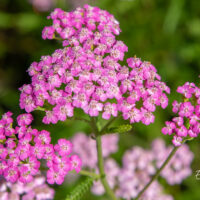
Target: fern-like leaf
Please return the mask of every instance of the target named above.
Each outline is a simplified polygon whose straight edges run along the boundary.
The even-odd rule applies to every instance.
[[[91,187],[93,184],[94,179],[89,177],[90,178],[88,178],[74,189],[71,193],[71,194],[68,195],[65,200],[81,200],[81,199]]]
[[[118,133],[126,133],[131,131],[132,130],[132,126],[129,124],[125,124],[123,125],[122,125],[115,127],[114,127],[109,128],[105,131],[106,132],[101,135],[107,134]]]

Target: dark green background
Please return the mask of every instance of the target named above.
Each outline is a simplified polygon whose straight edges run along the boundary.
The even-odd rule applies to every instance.
[[[199,85],[198,75],[200,74],[200,1],[196,0],[103,0],[97,1],[92,0],[90,3],[108,11],[113,14],[120,23],[122,32],[119,38],[125,42],[129,49],[126,57],[135,55],[154,64],[162,78],[171,88],[170,103],[175,99],[180,97],[176,93],[177,86],[183,84],[187,81],[194,82]],[[18,105],[19,93],[18,88],[25,83],[29,83],[30,80],[26,71],[32,61],[39,61],[40,57],[51,53],[61,45],[55,41],[43,41],[41,37],[41,32],[43,27],[51,23],[45,19],[49,12],[42,13],[36,10],[28,1],[22,0],[0,0],[0,114],[10,110],[14,113],[15,116],[22,112]],[[114,156],[119,163],[124,151],[134,145],[139,145],[149,149],[152,140],[158,137],[163,137],[169,145],[171,138],[162,135],[160,131],[166,120],[173,116],[171,109],[171,105],[165,110],[158,108],[156,112],[156,120],[154,124],[147,126],[140,124],[134,125],[134,129],[132,134],[120,136],[120,151]],[[192,165],[192,176],[183,181],[182,185],[168,186],[165,181],[161,180],[164,185],[165,191],[173,195],[175,200],[200,200],[200,181],[195,179],[195,172],[200,169],[200,152],[199,137],[189,144],[192,150],[195,154],[195,158]],[[84,131],[90,134],[90,127],[82,122],[73,122],[59,123],[55,125],[46,126],[41,123],[42,115],[40,112],[33,112],[36,119],[34,126],[40,129],[44,128],[51,131],[55,143],[59,137],[64,137],[68,138],[78,131]],[[69,186],[65,185],[59,186],[55,186],[57,192],[55,199],[62,200],[74,185]],[[67,0],[57,0],[56,5],[68,11],[72,10],[72,4]],[[89,195],[82,199],[86,200],[95,199],[107,199],[106,197],[100,198]],[[83,0],[75,1],[83,4]]]

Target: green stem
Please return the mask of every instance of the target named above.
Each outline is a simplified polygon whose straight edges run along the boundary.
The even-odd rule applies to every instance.
[[[102,148],[101,137],[99,134],[96,139],[97,144],[97,148],[98,162],[99,171],[101,176],[101,182],[104,187],[105,190],[112,200],[117,200],[117,198],[112,190],[109,185],[106,179],[106,177],[104,169],[104,164],[102,152]]]
[[[82,170],[78,173],[82,175],[91,177],[95,179],[99,179],[101,177],[99,175],[93,172],[88,171],[84,170]]]
[[[161,172],[169,162],[176,152],[178,148],[179,147],[174,147],[173,149],[165,161],[162,165],[157,171],[156,173],[152,178],[139,193],[135,199],[136,200],[138,200],[141,196],[148,188],[153,182],[155,180],[158,178]]]
[[[95,133],[96,139],[97,154],[98,160],[98,166],[100,175],[100,179],[103,186],[106,192],[109,196],[111,200],[117,200],[117,198],[114,193],[112,189],[110,187],[107,181],[106,176],[104,169],[104,163],[102,151],[102,147],[101,136],[100,134],[102,131],[99,132],[97,127],[96,124],[96,120],[95,118],[91,118],[91,125],[94,135]],[[109,124],[108,127],[110,124],[108,121]]]
[[[118,118],[116,117],[112,118],[111,120],[107,122],[105,126],[104,126],[100,132],[100,135],[104,133],[109,126]]]
[[[92,130],[95,135],[95,136],[99,135],[99,133],[98,129],[96,125],[96,119],[92,117],[91,118],[91,122],[90,123]]]

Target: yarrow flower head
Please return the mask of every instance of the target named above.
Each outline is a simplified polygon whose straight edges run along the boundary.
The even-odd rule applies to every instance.
[[[184,101],[179,103],[180,102],[174,101],[173,104],[173,112],[178,114],[176,115],[179,115],[175,117],[170,121],[166,121],[166,126],[162,129],[162,133],[166,135],[166,134],[174,136],[172,141],[175,146],[180,146],[184,141],[188,139],[192,139],[198,136],[200,132],[200,88],[198,87],[193,83],[186,82],[183,86],[179,86],[177,90],[178,93],[182,94]]]
[[[12,126],[13,121],[11,112],[5,113],[0,121],[0,175],[4,177],[8,182],[14,183],[18,181],[22,183],[28,183],[32,181],[34,176],[38,174],[41,166],[41,160],[45,160],[47,169],[47,182],[51,184],[55,183],[60,184],[63,182],[66,175],[69,171],[73,170],[80,171],[82,164],[80,158],[76,155],[70,155],[72,152],[72,146],[71,142],[65,139],[59,139],[56,145],[51,144],[51,140],[50,133],[45,130],[39,131],[36,129],[34,129],[30,126],[33,119],[32,114],[22,114],[17,117],[17,124],[19,125],[14,128]]]
[[[124,53],[128,51],[127,46],[121,41],[117,40],[116,36],[120,33],[119,23],[109,12],[85,4],[84,8],[78,8],[74,11],[70,12],[65,12],[60,9],[55,9],[48,18],[53,19],[53,25],[44,28],[42,35],[43,39],[51,39],[59,37],[63,40],[63,48],[55,50],[53,54],[49,56],[42,56],[41,62],[33,62],[28,70],[28,72],[32,79],[31,84],[25,85],[20,88],[21,93],[20,98],[20,107],[28,112],[31,112],[39,107],[44,107],[46,114],[42,121],[47,124],[55,123],[59,120],[64,121],[69,117],[74,116],[74,108],[81,108],[85,113],[93,117],[100,115],[107,120],[112,116],[117,117],[121,111],[124,120],[129,119],[131,123],[141,122],[147,125],[154,122],[154,117],[153,113],[157,106],[166,107],[169,102],[165,93],[171,92],[164,82],[160,81],[160,77],[157,73],[156,69],[150,62],[143,62],[138,58],[131,58],[127,59],[127,66],[119,63],[124,60]]]

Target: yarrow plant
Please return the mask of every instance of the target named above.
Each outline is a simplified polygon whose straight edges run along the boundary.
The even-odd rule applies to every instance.
[[[156,179],[160,174],[170,184],[180,184],[182,180],[191,174],[190,166],[193,156],[186,144],[183,143],[198,136],[200,129],[199,117],[200,113],[200,89],[193,83],[188,83],[178,88],[178,92],[184,95],[183,103],[173,102],[173,112],[178,113],[178,117],[166,122],[166,126],[161,130],[165,134],[173,135],[173,143],[175,147],[166,147],[162,140],[154,140],[151,150],[146,150],[139,147],[134,147],[124,153],[121,167],[110,155],[118,150],[118,134],[128,132],[132,129],[133,124],[140,122],[146,125],[153,123],[155,119],[154,113],[158,105],[165,109],[168,104],[167,96],[170,92],[169,87],[162,81],[156,69],[151,63],[136,57],[132,57],[125,60],[125,54],[128,50],[127,46],[117,38],[121,31],[117,20],[108,12],[96,7],[86,5],[71,12],[66,12],[58,8],[53,11],[48,18],[53,21],[52,25],[44,28],[42,34],[42,39],[57,39],[62,42],[62,47],[56,50],[50,55],[42,56],[39,62],[33,62],[28,70],[31,80],[31,84],[25,84],[19,89],[21,93],[19,101],[20,108],[27,112],[17,117],[17,124],[13,120],[11,112],[5,113],[0,121],[0,176],[6,181],[0,194],[7,198],[14,194],[18,198],[23,195],[22,199],[27,199],[30,194],[32,199],[53,199],[53,191],[44,183],[55,184],[62,184],[66,175],[71,171],[75,171],[82,175],[88,176],[85,182],[81,183],[72,193],[67,196],[67,200],[81,199],[84,193],[92,187],[92,192],[98,195],[107,194],[111,200],[126,199],[154,200],[158,199],[173,200],[172,196],[164,194],[162,187]],[[44,111],[43,124],[55,124],[59,121],[74,120],[82,120],[91,127],[91,138],[81,133],[75,135],[71,142],[64,138],[59,139],[56,144],[51,144],[51,134],[45,130],[38,130],[30,126],[34,118],[31,113],[37,110]],[[42,194],[38,196],[37,189],[24,190],[20,193],[16,193],[12,186],[21,187],[34,182],[42,170],[46,170],[46,178],[40,183],[47,191],[46,196]],[[116,127],[110,125],[119,118],[126,123]],[[84,114],[80,115],[81,110]],[[7,193],[10,189],[11,194]]]

